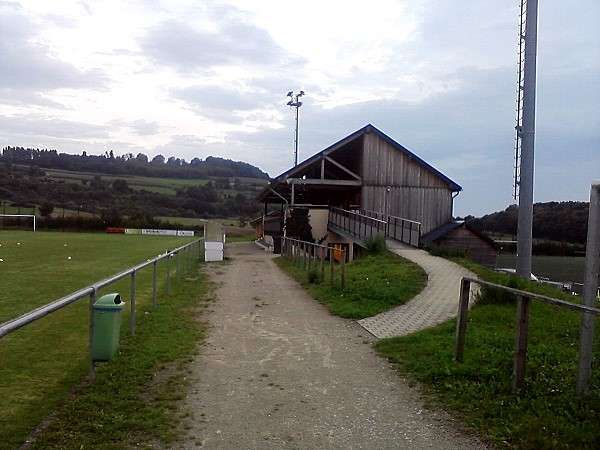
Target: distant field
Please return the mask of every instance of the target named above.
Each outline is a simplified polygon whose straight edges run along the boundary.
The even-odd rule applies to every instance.
[[[167,194],[174,194],[176,189],[188,186],[195,186],[207,184],[209,180],[195,179],[181,179],[159,178],[143,177],[131,175],[98,174],[86,172],[77,172],[52,169],[47,169],[44,171],[48,174],[48,178],[58,181],[73,182],[89,181],[96,176],[100,176],[102,180],[108,183],[113,183],[116,179],[126,180],[130,188],[136,190],[140,190],[144,189],[149,191]]]
[[[553,281],[570,282],[583,283],[585,267],[585,257],[538,256],[534,255],[532,258],[532,272],[537,276],[546,277]],[[516,268],[516,255],[510,254],[500,254],[497,259],[497,266],[501,267]]]
[[[193,240],[189,238],[49,232],[0,231],[0,269],[2,273],[2,288],[0,292],[0,322],[4,322],[93,283]],[[0,430],[13,433],[24,432],[31,423],[36,423],[52,411],[54,405],[72,389],[73,385],[83,378],[87,372],[87,353],[89,317],[87,300],[83,299],[0,339],[0,412]],[[137,307],[139,315],[151,306],[152,268],[140,272],[137,278]],[[120,292],[125,302],[129,304],[130,282],[128,278],[98,293]],[[128,304],[122,316],[122,333],[127,332],[129,321]],[[166,263],[159,263],[160,287],[164,284]],[[4,448],[0,432],[0,449]],[[22,418],[27,418],[30,422],[24,423]],[[171,270],[175,270],[175,264],[171,264]]]

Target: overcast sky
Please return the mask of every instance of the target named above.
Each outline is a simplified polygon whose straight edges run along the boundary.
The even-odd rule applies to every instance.
[[[0,3],[0,138],[2,146],[45,148],[76,154],[131,153],[190,159],[216,156],[248,162],[275,176],[293,166],[295,111],[286,106],[288,91],[306,91],[300,111],[299,160],[303,160],[370,123],[464,187],[455,202],[455,215],[481,215],[503,209],[515,202],[512,197],[519,0],[376,0],[366,3],[331,0],[221,0],[73,1],[19,0]],[[600,177],[600,1],[541,0],[539,10],[535,201],[588,200],[591,181]]]

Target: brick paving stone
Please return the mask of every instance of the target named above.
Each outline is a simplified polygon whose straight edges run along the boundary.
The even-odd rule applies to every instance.
[[[440,257],[433,256],[425,251],[394,241],[388,241],[388,249],[393,252],[419,265],[427,272],[428,278],[427,284],[423,291],[410,301],[400,306],[372,317],[359,320],[358,323],[377,338],[386,338],[405,335],[423,329],[435,326],[457,315],[460,290],[460,281],[463,276],[476,277],[472,272],[457,264]],[[477,292],[473,290],[471,299]]]

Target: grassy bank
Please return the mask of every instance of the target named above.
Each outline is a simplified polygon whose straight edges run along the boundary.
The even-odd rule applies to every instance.
[[[512,394],[511,383],[515,320],[515,298],[492,291],[484,290],[481,298],[469,314],[464,361],[460,363],[453,360],[456,321],[449,321],[437,327],[399,338],[383,339],[376,343],[377,351],[397,364],[399,374],[421,386],[428,402],[455,412],[459,418],[499,448],[522,449],[600,449],[600,357],[600,344],[596,338],[594,350],[595,355],[591,394],[583,399],[575,397],[575,387],[580,316],[575,312],[550,305],[534,302],[531,309],[530,329],[526,386],[519,394]],[[351,318],[367,317],[404,302],[420,290],[423,278],[405,261],[388,255],[372,256],[348,264],[348,282],[345,290],[340,290],[339,285],[311,284],[307,273],[279,257],[278,264],[291,274],[319,301],[328,306],[332,313]],[[529,283],[462,261],[470,269],[486,280],[570,300],[575,299],[546,286]],[[396,297],[400,300],[380,303],[381,298]]]
[[[509,296],[484,291],[481,299],[469,314],[464,362],[460,363],[453,360],[455,321],[404,337],[381,340],[375,345],[380,354],[397,363],[399,372],[404,376],[419,382],[431,401],[459,413],[464,422],[474,427],[500,448],[537,449],[588,449],[600,448],[600,374],[598,370],[600,344],[596,338],[592,392],[587,398],[581,399],[575,396],[579,326],[580,317],[577,313],[550,305],[533,302],[531,312],[526,387],[516,395],[511,392],[511,381],[515,318],[515,300]],[[555,290],[511,279],[470,265],[481,277],[494,282],[504,282],[520,288],[526,287],[548,295],[562,295]]]
[[[157,255],[191,241],[186,238],[73,233],[19,232],[1,231],[0,236],[0,254],[3,286],[0,295],[0,320],[4,322]],[[82,299],[26,327],[0,339],[0,431],[0,449],[14,449],[22,439],[50,413],[87,374],[88,326],[89,322],[88,301]],[[152,267],[140,272],[137,277],[137,319],[143,320],[141,312],[152,304]],[[98,293],[120,292],[125,302],[129,304],[130,280],[125,279]],[[122,337],[127,336],[130,308],[126,307],[122,316]],[[164,261],[158,264],[161,286],[167,269]],[[171,271],[175,271],[176,264],[171,264]],[[179,284],[173,279],[173,287]],[[159,304],[163,302],[161,294]]]
[[[135,448],[164,448],[179,438],[180,425],[187,417],[176,408],[189,389],[186,377],[188,365],[203,334],[203,325],[196,319],[206,304],[207,283],[199,272],[185,280],[176,293],[165,297],[158,309],[146,312],[136,329],[136,335],[123,340],[119,353],[114,359],[98,368],[95,382],[91,385],[86,383],[62,404],[49,426],[37,439],[31,449],[70,449],[93,448],[112,449]]]
[[[294,266],[293,262],[280,258],[276,259],[277,264],[310,292],[313,297],[327,307],[332,313],[346,318],[359,319],[371,316],[390,309],[406,302],[420,292],[426,284],[427,277],[424,271],[417,265],[389,252],[378,255],[368,256],[354,261],[346,265],[346,289],[340,289],[338,278],[332,286],[327,275],[324,283],[310,282],[310,273]],[[329,273],[329,262],[324,272]],[[336,268],[336,278],[340,271]]]

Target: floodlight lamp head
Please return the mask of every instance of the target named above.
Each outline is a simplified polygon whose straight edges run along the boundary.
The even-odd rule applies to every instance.
[[[288,97],[292,97],[293,95],[293,91],[289,91],[287,94]]]
[[[305,93],[302,89],[298,95],[298,97],[305,95]]]

